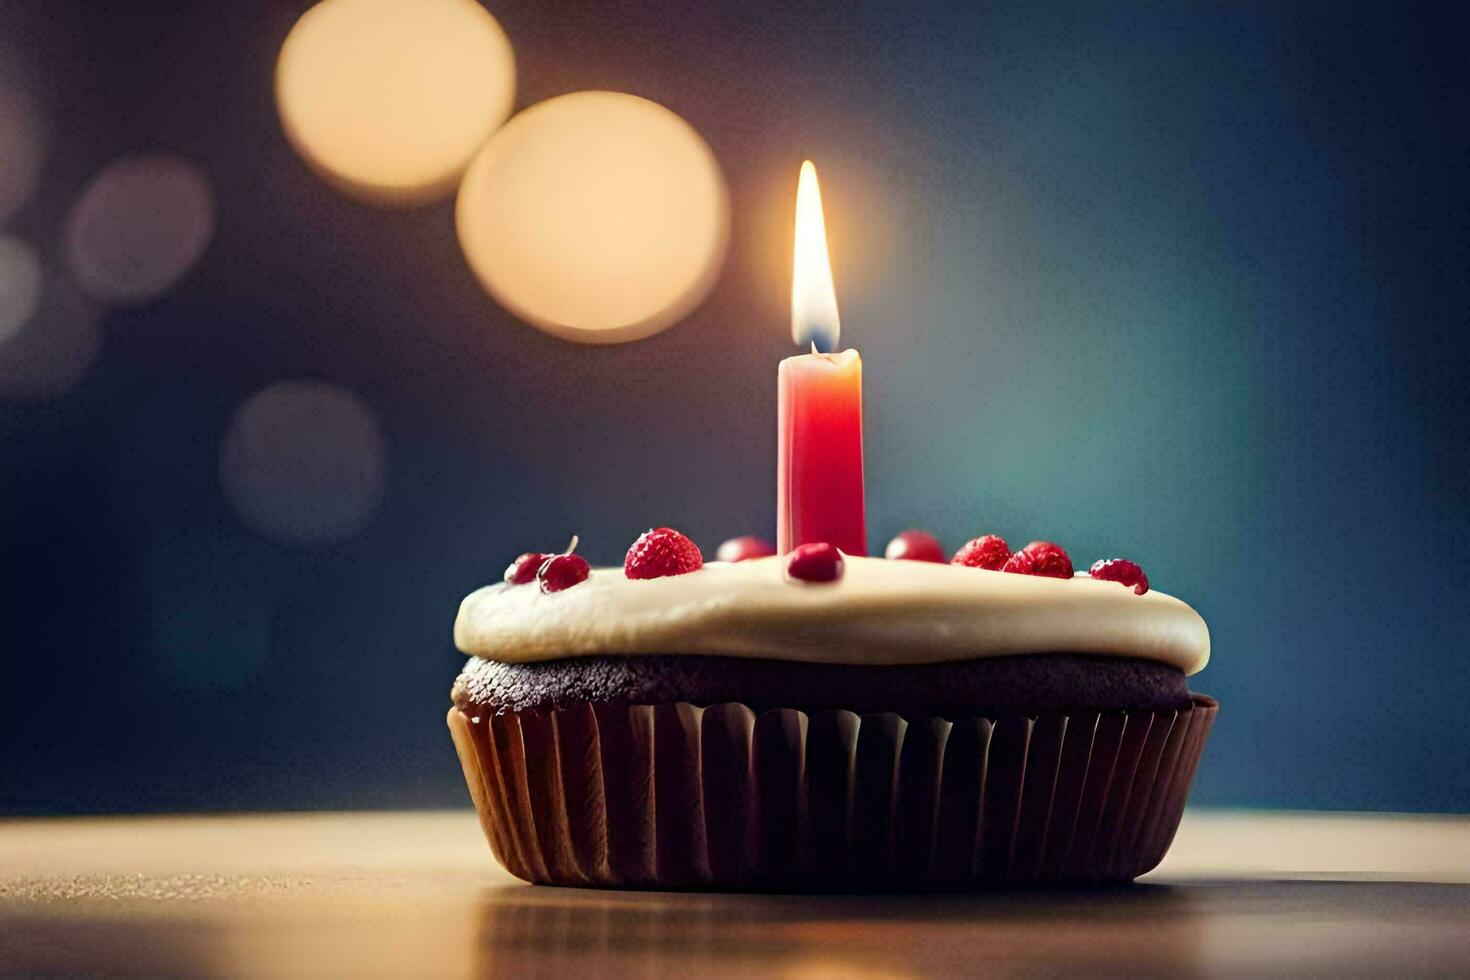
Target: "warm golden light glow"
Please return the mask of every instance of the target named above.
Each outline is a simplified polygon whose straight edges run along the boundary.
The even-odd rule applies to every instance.
[[[510,43],[497,21],[474,0],[323,0],[300,17],[281,48],[276,74],[276,99],[286,135],[307,163],[338,188],[376,203],[415,204],[443,197],[453,189],[469,160],[509,115],[515,96],[515,65]]]
[[[798,345],[812,344],[825,353],[835,351],[840,337],[840,320],[832,275],[819,185],[814,165],[809,159],[801,165],[797,194],[792,289],[792,336]]]
[[[521,112],[493,137],[467,170],[459,195],[455,220],[462,249],[477,278],[496,300],[522,319],[557,336],[583,343],[616,343],[644,338],[678,321],[699,304],[717,278],[728,240],[729,208],[725,181],[710,148],[688,122],[661,105],[628,94],[588,91],[558,97]]]

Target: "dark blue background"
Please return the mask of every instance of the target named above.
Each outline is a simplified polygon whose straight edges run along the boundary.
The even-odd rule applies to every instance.
[[[1120,552],[1140,558],[1158,587],[1192,601],[1212,626],[1215,659],[1194,685],[1225,704],[1193,799],[1223,805],[1454,810],[1470,809],[1470,726],[1465,723],[1470,517],[1466,23],[1446,4],[1089,4],[1005,10],[967,4],[493,3],[519,55],[520,107],[578,88],[608,88],[648,96],[680,112],[710,141],[731,182],[735,227],[723,278],[704,307],[661,337],[615,349],[566,345],[515,321],[479,290],[456,248],[450,204],[396,213],[354,204],[311,176],[284,142],[271,101],[274,54],[304,3],[11,3],[0,24],[36,61],[56,134],[41,190],[11,229],[53,249],[68,205],[91,174],[122,151],[163,148],[197,158],[216,187],[219,230],[199,267],[162,301],[108,317],[106,347],[84,384],[55,403],[0,405],[1,810],[8,812],[439,805],[466,800],[442,718],[458,660],[448,637],[458,599],[524,549],[553,547],[578,530],[590,557],[611,562],[649,524],[675,524],[711,549],[725,535],[773,531],[774,368],[787,353],[791,195],[803,155],[821,167],[845,337],[866,359],[870,520],[875,546],[904,525],[928,526],[952,546],[979,531],[1062,541],[1079,561]],[[380,416],[391,447],[386,499],[367,531],[343,546],[299,551],[264,542],[234,519],[216,483],[217,443],[236,404],[274,378],[320,376],[358,391]]]

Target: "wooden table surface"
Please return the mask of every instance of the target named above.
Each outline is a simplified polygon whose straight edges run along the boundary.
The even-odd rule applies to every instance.
[[[0,822],[0,974],[457,976],[482,975],[910,976],[932,974],[1425,974],[1470,973],[1470,819],[1342,815],[1189,813],[1164,867],[1131,887],[1106,890],[959,896],[777,896],[622,892],[535,887],[516,882],[494,865],[471,812],[24,820]]]

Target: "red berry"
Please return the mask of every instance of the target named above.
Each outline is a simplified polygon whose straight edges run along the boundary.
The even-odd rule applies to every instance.
[[[951,563],[971,567],[992,570],[1001,570],[1012,556],[1011,550],[1003,538],[992,533],[971,540],[961,547],[951,559]]]
[[[1092,565],[1089,572],[1090,576],[1095,579],[1114,582],[1133,587],[1136,594],[1141,595],[1149,591],[1149,582],[1147,576],[1139,565],[1127,559],[1116,558],[1107,560],[1099,560]]]
[[[793,549],[787,557],[786,575],[789,579],[810,582],[831,582],[841,577],[844,570],[844,560],[841,552],[833,545],[823,542],[805,544]]]
[[[518,585],[527,584],[536,578],[538,570],[545,560],[553,556],[543,553],[524,553],[507,567],[504,578],[507,583]]]
[[[942,563],[946,561],[942,546],[936,537],[922,530],[910,529],[899,533],[888,544],[885,550],[885,558],[892,560],[907,560]]]
[[[1064,549],[1054,543],[1041,541],[1034,541],[1010,557],[1003,567],[1001,571],[1029,575],[1068,579],[1072,577],[1074,573],[1072,562]]]
[[[548,557],[540,566],[537,575],[540,591],[545,594],[560,592],[584,581],[588,578],[590,570],[587,560],[577,554],[562,554]]]
[[[688,538],[679,532],[668,527],[660,527],[645,532],[631,545],[626,555],[624,567],[626,577],[632,579],[648,579],[683,574],[699,570],[703,565],[703,557],[698,547]]]
[[[736,562],[775,555],[776,551],[773,545],[766,540],[755,536],[743,536],[726,540],[718,548],[716,558],[722,562]]]

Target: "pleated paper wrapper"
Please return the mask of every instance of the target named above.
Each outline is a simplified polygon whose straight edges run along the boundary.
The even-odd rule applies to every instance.
[[[1155,868],[1171,843],[1218,703],[1196,694],[1189,708],[964,719],[775,709],[757,712],[742,704],[577,704],[471,717],[453,707],[448,720],[475,806],[495,857],[510,873],[529,882],[594,887],[800,891],[972,889],[1040,884],[1124,882]]]

